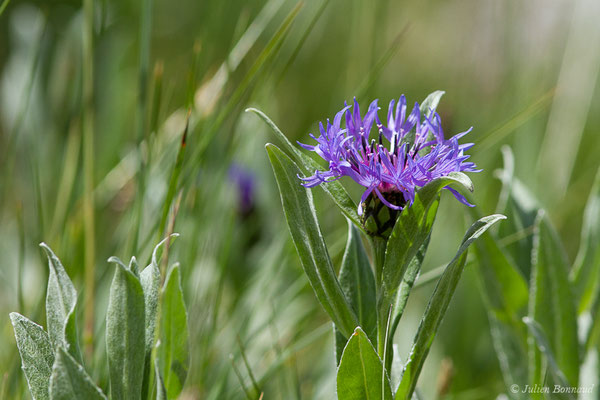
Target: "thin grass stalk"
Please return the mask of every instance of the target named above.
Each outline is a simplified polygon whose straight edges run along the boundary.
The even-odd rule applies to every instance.
[[[55,208],[50,229],[50,238],[60,238],[60,233],[64,228],[66,215],[69,208],[69,202],[76,179],[77,175],[80,152],[81,144],[81,140],[79,121],[71,121],[67,142],[64,154],[64,160],[60,182],[58,188]]]
[[[137,141],[140,151],[140,160],[137,183],[136,206],[136,216],[133,224],[137,227],[134,231],[133,247],[134,253],[138,254],[139,246],[139,233],[142,223],[144,204],[144,198],[146,187],[146,172],[148,165],[147,158],[150,152],[148,137],[148,79],[150,59],[150,48],[152,21],[153,0],[143,0],[141,13],[140,36],[139,59],[138,82],[137,113],[136,112]],[[145,138],[146,140],[146,155],[141,146]]]
[[[192,111],[188,109],[185,128],[182,137],[175,164],[169,182],[168,190],[166,195],[158,231],[158,239],[160,240],[164,233],[170,208],[178,188],[179,177],[181,172],[185,155],[190,116]]]
[[[1,16],[10,2],[10,0],[4,0],[2,4],[0,6],[0,16]]]
[[[94,58],[93,38],[94,20],[94,0],[84,0],[83,43],[83,116],[82,120],[84,185],[83,203],[84,245],[85,292],[84,301],[84,352],[88,360],[93,358],[93,349],[94,315],[95,289],[95,239],[94,198],[93,194],[94,186],[94,106],[93,102]]]
[[[23,210],[23,206],[20,201],[17,205],[17,215],[19,234],[19,257],[17,273],[17,285],[16,289],[17,293],[17,298],[18,310],[21,314],[25,312],[24,306],[23,291],[22,285],[23,281],[23,275],[25,260],[25,232]]]
[[[275,82],[277,86],[279,85],[289,69],[294,62],[307,39],[309,35],[313,30],[314,27],[322,15],[324,11],[330,0],[323,0],[321,4],[307,26],[284,67]]]

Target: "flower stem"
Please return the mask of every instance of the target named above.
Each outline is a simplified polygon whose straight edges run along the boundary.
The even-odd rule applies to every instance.
[[[381,288],[383,277],[382,275],[385,258],[385,253],[387,242],[385,239],[378,237],[373,237],[372,242],[373,254],[375,270],[376,281],[378,292]]]
[[[385,253],[387,242],[385,239],[378,237],[372,237],[372,244],[376,281],[377,298],[382,299],[383,281],[383,268],[385,260]],[[377,309],[377,351],[381,359],[385,362],[384,358],[387,358],[388,354],[386,354],[386,341],[388,321],[388,307],[382,307],[379,303]]]

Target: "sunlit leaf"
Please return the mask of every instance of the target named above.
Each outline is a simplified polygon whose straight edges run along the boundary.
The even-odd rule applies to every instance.
[[[323,168],[317,162],[304,153],[297,147],[293,145],[269,117],[259,110],[253,108],[249,108],[245,111],[255,113],[269,126],[280,140],[284,147],[293,158],[301,170],[301,174],[306,175],[312,175],[314,171]],[[350,197],[345,189],[338,180],[320,186],[332,199],[346,217],[350,219],[359,229],[363,228],[357,213],[357,205]]]
[[[110,382],[110,398],[116,400],[135,400],[141,398],[146,341],[145,340],[145,316],[144,295],[141,283],[137,277],[128,269],[117,264],[111,286],[106,321],[106,340]]]
[[[591,306],[594,296],[597,296],[600,289],[600,170],[599,168],[585,208],[579,249],[572,273],[571,279],[574,286],[574,292],[578,300],[578,310],[580,314]]]
[[[438,197],[440,191],[445,187],[451,184],[458,184],[472,191],[473,187],[469,178],[464,173],[452,173],[447,176],[433,180],[417,192],[413,203],[410,207],[406,207],[400,214],[395,224],[387,243],[381,281],[382,285],[382,291],[379,311],[381,315],[386,315],[391,304],[394,300],[403,277],[408,267],[425,241],[429,236],[432,229],[439,202]]]
[[[551,350],[556,358],[557,365],[564,373],[568,382],[575,387],[578,381],[579,365],[579,347],[577,335],[577,317],[574,297],[568,279],[568,264],[567,257],[559,238],[544,213],[540,211],[536,220],[536,228],[534,234],[534,247],[532,261],[532,269],[529,317],[538,323],[548,340]],[[537,357],[533,357],[530,371],[536,379],[541,379],[539,353]]]
[[[187,316],[180,279],[180,270],[176,264],[169,272],[164,286],[162,295],[160,329],[160,342],[157,353],[158,364],[168,399],[175,399],[180,393],[187,377],[189,366],[189,353]]]
[[[41,327],[20,314],[13,312],[10,316],[14,331],[17,345],[22,363],[22,368],[26,378],[31,395],[34,400],[44,400],[49,399],[49,386],[53,362],[54,364],[54,352],[48,335]]]
[[[384,371],[382,362],[367,336],[360,327],[357,327],[344,349],[339,367],[337,373],[337,395],[339,400],[363,400],[367,399],[376,400],[392,400],[392,394],[388,376]]]
[[[359,324],[372,342],[376,342],[377,316],[375,312],[376,308],[376,293],[375,282],[370,262],[360,237],[360,233],[356,227],[349,221],[349,227],[348,238],[339,275],[339,281],[348,302],[352,307],[358,319]],[[339,362],[341,355],[339,348],[345,346],[347,339],[342,336],[343,343],[341,343],[340,337],[336,334],[337,361]]]
[[[70,352],[77,360],[81,360],[76,323],[76,315],[75,310],[77,302],[77,292],[59,259],[45,243],[39,244],[44,250],[48,258],[49,268],[48,286],[46,298],[46,316],[47,320],[49,337],[54,346],[62,346]]]
[[[50,393],[52,400],[79,400],[83,399],[90,400],[106,400],[107,398],[101,390],[96,385],[81,365],[61,347],[58,347],[52,373],[50,384]]]
[[[496,214],[482,218],[474,223],[467,231],[454,259],[450,262],[435,288],[420,324],[409,355],[395,399],[400,400],[407,400],[411,398],[415,389],[418,378],[428,353],[435,336],[448,307],[462,273],[466,260],[468,247],[490,227],[501,219],[505,219],[505,216]]]
[[[302,186],[297,176],[300,172],[299,168],[293,163],[291,159],[275,146],[268,144],[267,150],[276,178],[280,193],[284,212],[292,238],[298,253],[305,272],[319,301],[343,335],[349,337],[358,323],[357,318],[347,301],[337,278],[318,223],[310,191]]]

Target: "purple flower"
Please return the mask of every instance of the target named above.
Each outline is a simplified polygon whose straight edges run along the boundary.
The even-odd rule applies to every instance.
[[[256,186],[254,174],[247,168],[234,162],[230,167],[228,172],[229,178],[237,187],[238,195],[238,209],[242,215],[247,215],[251,213],[255,205],[255,186]]]
[[[355,98],[353,107],[347,105],[334,117],[333,124],[327,121],[326,126],[319,124],[320,136],[309,135],[317,142],[316,146],[299,143],[305,150],[313,151],[329,163],[329,169],[321,171],[317,169],[311,177],[300,177],[305,187],[314,187],[347,176],[366,188],[362,196],[358,209],[359,216],[363,213],[363,205],[369,196],[375,196],[388,207],[394,210],[400,210],[414,201],[415,192],[432,180],[456,172],[479,172],[474,163],[466,161],[470,156],[463,153],[474,144],[459,144],[458,140],[468,133],[472,128],[445,140],[440,117],[433,109],[430,117],[421,115],[418,102],[408,114],[406,98],[402,95],[397,103],[393,100],[389,104],[386,124],[382,123],[377,114],[379,108],[375,99],[362,118],[359,106]],[[472,207],[462,195],[450,187],[446,187],[460,202]],[[375,123],[377,132],[372,139],[370,134]],[[341,127],[344,116],[345,128]]]

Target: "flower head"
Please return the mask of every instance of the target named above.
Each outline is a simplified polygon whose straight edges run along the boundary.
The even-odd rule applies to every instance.
[[[470,156],[463,153],[474,144],[459,144],[458,140],[468,133],[470,129],[446,140],[442,129],[440,116],[432,109],[430,115],[421,115],[418,102],[409,113],[406,100],[403,94],[396,103],[393,99],[389,105],[387,119],[384,124],[379,120],[377,100],[373,101],[362,118],[356,98],[352,107],[347,105],[334,116],[333,124],[328,119],[326,125],[319,124],[320,136],[309,135],[318,143],[313,145],[299,143],[304,149],[315,152],[330,164],[327,170],[316,170],[313,176],[301,177],[304,187],[312,187],[347,176],[365,188],[358,209],[359,216],[364,214],[365,203],[372,199],[378,200],[391,210],[399,211],[413,203],[416,191],[434,179],[445,176],[453,172],[479,172],[474,163],[466,161]],[[462,203],[472,207],[462,195],[450,187],[445,187]],[[376,126],[375,134],[371,136],[372,126]],[[341,127],[343,118],[346,126]]]

